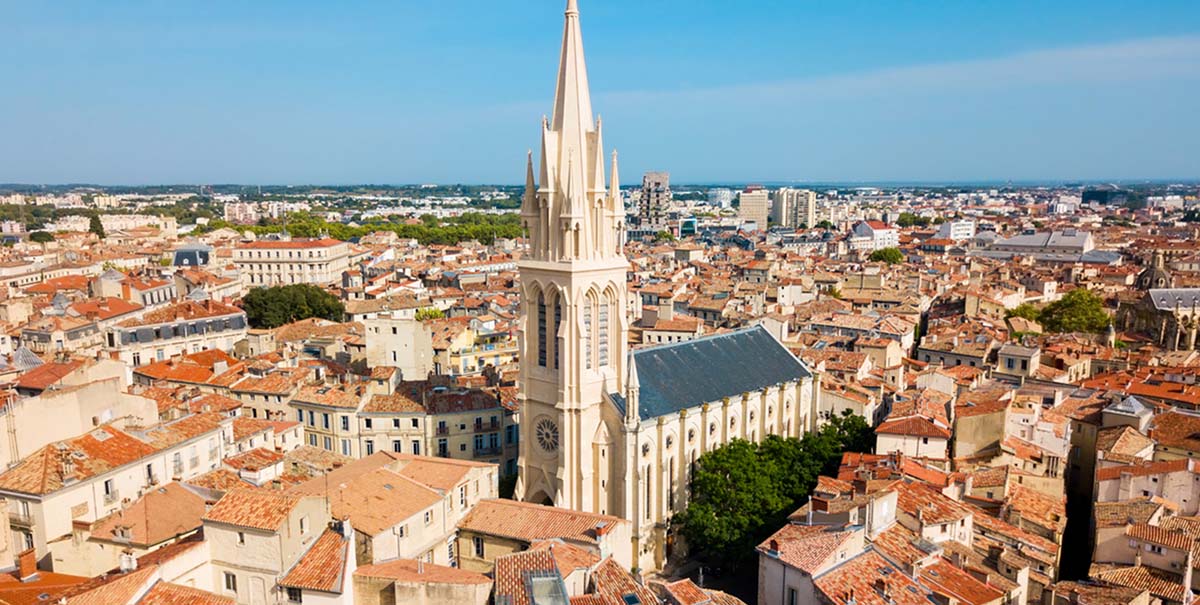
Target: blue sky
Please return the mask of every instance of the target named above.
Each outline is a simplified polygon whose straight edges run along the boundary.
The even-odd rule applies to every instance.
[[[670,170],[675,182],[766,181],[924,181],[1200,178],[1200,1],[896,1],[580,0],[594,106],[605,118],[605,144],[620,151],[623,180],[634,183],[644,169]],[[0,182],[135,184],[160,183],[307,183],[522,182],[525,149],[536,147],[540,116],[550,110],[562,23],[562,0],[331,2],[327,0],[0,2]]]

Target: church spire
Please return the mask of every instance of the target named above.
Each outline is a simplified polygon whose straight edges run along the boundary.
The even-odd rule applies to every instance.
[[[585,132],[591,131],[593,118],[584,53],[577,0],[568,0],[565,16],[565,21],[552,124],[553,130],[580,136]]]

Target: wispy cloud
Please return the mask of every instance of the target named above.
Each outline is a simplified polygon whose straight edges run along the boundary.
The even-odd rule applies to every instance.
[[[1200,77],[1200,35],[1132,40],[1107,44],[1038,50],[994,58],[916,65],[813,78],[674,90],[640,90],[620,91],[599,95],[607,102],[637,104],[668,99],[719,100],[731,97],[742,99],[765,98],[785,98],[797,96],[852,97],[881,93],[891,95],[913,92],[927,94],[942,91],[982,91],[1043,85],[1094,84],[1124,84],[1142,81]]]

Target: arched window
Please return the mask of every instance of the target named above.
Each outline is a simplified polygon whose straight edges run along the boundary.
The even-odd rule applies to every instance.
[[[596,301],[594,294],[590,293],[584,298],[583,304],[582,315],[584,330],[582,341],[583,345],[584,367],[587,369],[593,369],[593,351],[594,341],[593,314]]]
[[[598,321],[597,356],[599,366],[607,366],[609,363],[609,346],[610,328],[609,321],[611,312],[610,307],[614,302],[611,290],[605,292],[598,310]]]
[[[539,292],[537,296],[537,343],[538,349],[537,353],[538,365],[542,367],[547,367],[547,316],[546,301],[543,293]]]
[[[560,352],[561,344],[558,339],[562,318],[562,301],[561,296],[556,296],[553,302],[553,325],[552,327],[555,338],[553,355],[554,363],[554,369],[559,369],[560,365],[561,356]]]

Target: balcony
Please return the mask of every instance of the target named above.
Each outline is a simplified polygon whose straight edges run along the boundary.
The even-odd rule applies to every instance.
[[[503,449],[499,446],[485,446],[487,447],[477,448],[474,449],[474,457],[494,456],[500,454]]]
[[[494,432],[500,430],[500,421],[498,419],[487,422],[476,422],[474,425],[474,432]]]
[[[119,490],[114,490],[104,495],[104,505],[110,505],[120,501],[120,497]]]
[[[436,434],[440,436],[450,435],[450,426],[438,426],[436,429]]]
[[[34,520],[31,514],[22,512],[13,511],[9,511],[9,516],[10,524],[25,527],[33,527],[34,523]]]

